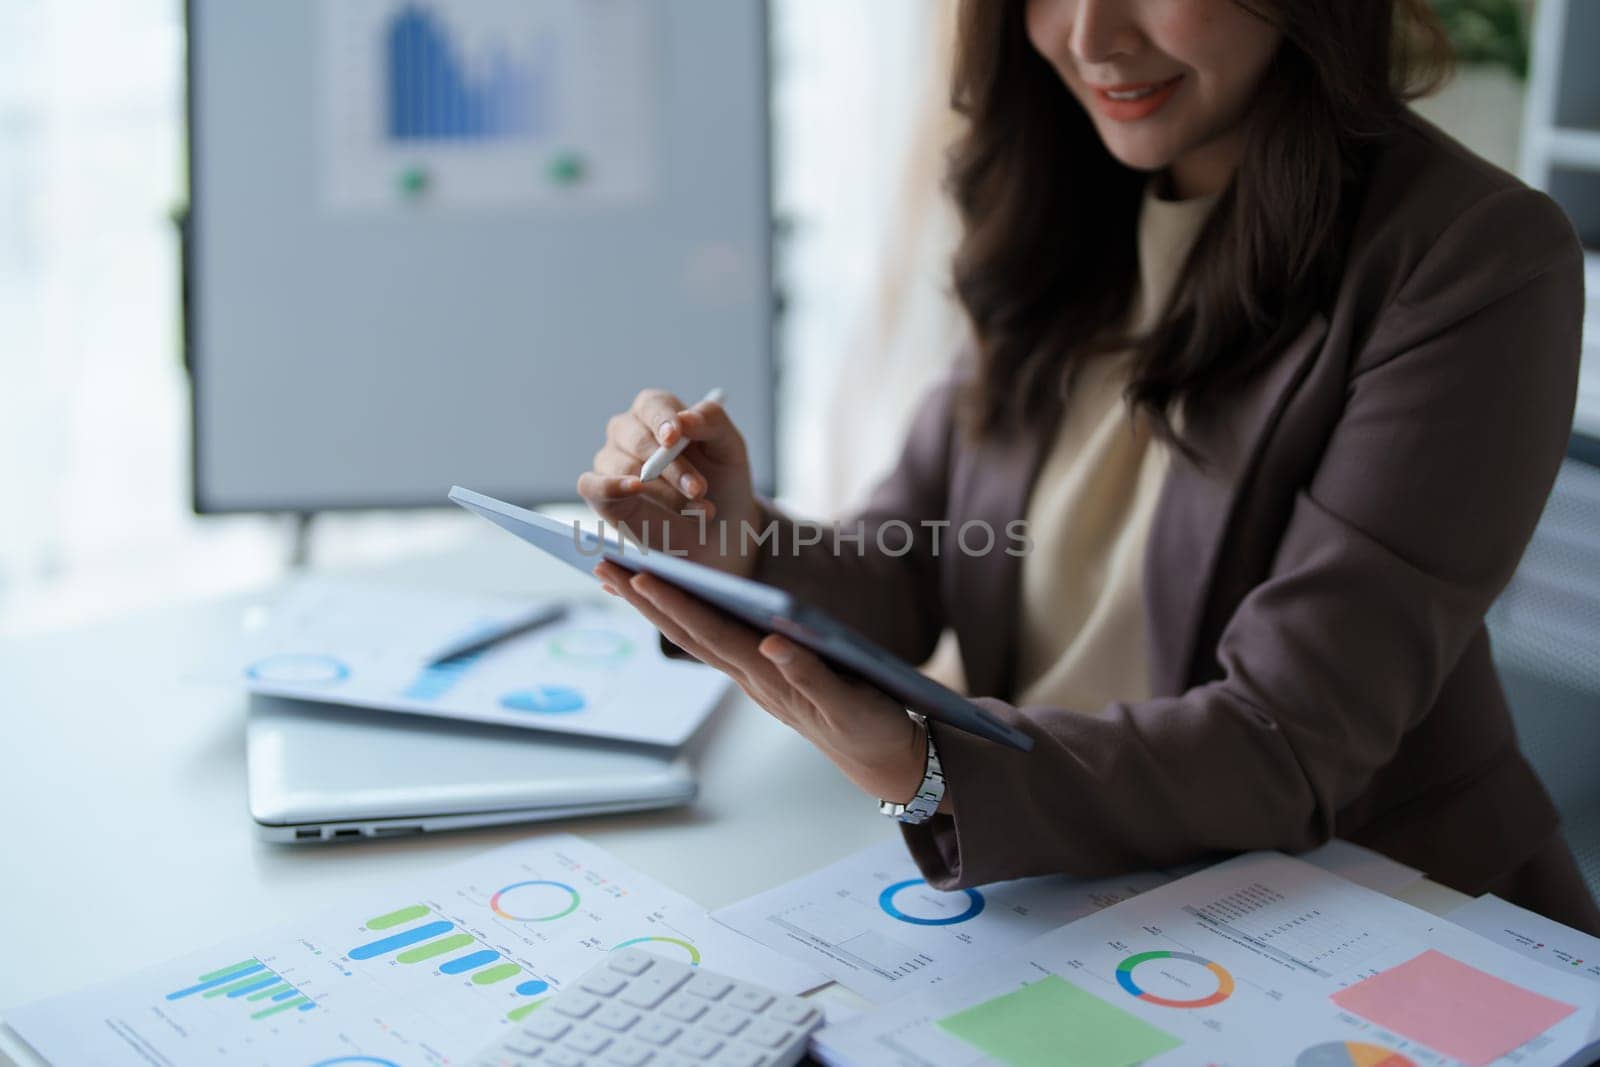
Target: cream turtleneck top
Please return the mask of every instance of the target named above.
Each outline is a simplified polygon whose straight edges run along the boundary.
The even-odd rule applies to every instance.
[[[1143,595],[1143,559],[1147,536],[1171,453],[1153,436],[1145,414],[1131,412],[1121,393],[1129,381],[1131,350],[1099,355],[1081,367],[1029,501],[1026,516],[1033,545],[1022,564],[1022,624],[1017,676],[1019,702],[1094,711],[1113,701],[1135,701],[1149,698]],[[1179,275],[1184,259],[1218,198],[1217,194],[1177,201],[1159,198],[1160,180],[1147,180],[1136,225],[1140,288],[1131,313],[1132,329],[1141,333],[1154,324]]]

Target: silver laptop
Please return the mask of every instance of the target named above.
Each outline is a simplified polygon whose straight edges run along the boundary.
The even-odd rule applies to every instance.
[[[255,695],[251,697],[247,735],[250,810],[262,837],[274,842],[309,843],[351,838],[380,837],[666,807],[687,803],[696,795],[696,782],[689,763],[674,750],[535,733],[526,730],[405,716]]]

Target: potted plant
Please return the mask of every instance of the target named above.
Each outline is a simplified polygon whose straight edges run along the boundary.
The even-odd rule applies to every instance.
[[[1517,165],[1529,54],[1530,0],[1430,0],[1456,51],[1456,74],[1438,93],[1413,103],[1415,109],[1482,156],[1510,171]]]

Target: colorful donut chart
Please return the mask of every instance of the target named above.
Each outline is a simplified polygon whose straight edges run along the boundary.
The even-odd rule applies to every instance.
[[[1125,959],[1117,966],[1116,979],[1126,992],[1147,1002],[1166,1007],[1191,1009],[1208,1007],[1225,1001],[1234,990],[1234,980],[1229,972],[1217,963],[1191,953],[1158,950],[1136,954]],[[1217,979],[1218,987],[1213,993],[1196,999],[1180,1000],[1162,997],[1142,990],[1134,979],[1133,972],[1140,964],[1161,959],[1183,960],[1208,969]]]
[[[561,918],[573,912],[578,906],[580,898],[578,892],[570,886],[559,882],[547,880],[531,880],[508,884],[491,896],[490,907],[494,912],[504,918],[524,922],[545,922]],[[516,889],[534,886],[549,886],[568,894],[569,900],[564,907],[545,915],[517,915],[508,910],[503,903],[503,896]]]
[[[698,966],[701,961],[701,955],[697,947],[689,942],[681,939],[663,936],[642,936],[623,941],[614,946],[611,951],[617,951],[635,945],[652,942],[667,943],[683,949],[688,955],[688,961],[691,966]]]

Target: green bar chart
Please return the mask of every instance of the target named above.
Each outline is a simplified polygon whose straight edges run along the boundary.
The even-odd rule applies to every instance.
[[[289,1010],[308,1011],[316,1007],[315,1001],[301,993],[295,986],[258,959],[250,958],[197,976],[194,985],[166,994],[165,999],[170,1002],[183,1001],[193,997],[202,1000],[238,1000],[254,1008],[249,1017],[254,1020],[267,1019]]]
[[[364,930],[382,935],[351,948],[345,955],[354,963],[387,960],[402,967],[435,961],[436,974],[446,978],[462,977],[475,987],[488,987],[522,977],[513,988],[516,995],[539,998],[511,1009],[507,1017],[516,1022],[544,1003],[542,995],[549,991],[549,982],[527,974],[524,966],[506,959],[502,952],[461,928],[456,921],[438,913],[426,905],[416,903],[371,918],[364,923]],[[216,976],[223,983],[249,983],[258,979],[256,975],[230,972]],[[576,892],[563,885],[559,888],[576,899]]]

